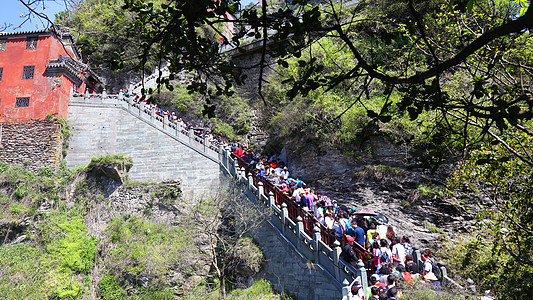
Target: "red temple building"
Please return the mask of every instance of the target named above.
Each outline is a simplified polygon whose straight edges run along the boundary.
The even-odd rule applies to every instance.
[[[62,118],[67,117],[69,99],[71,89],[83,93],[94,93],[100,82],[96,75],[86,65],[81,62],[81,56],[74,44],[73,38],[69,30],[65,28],[59,28],[55,30],[47,29],[32,31],[5,33],[0,33],[0,122],[21,122],[45,118],[48,113]]]

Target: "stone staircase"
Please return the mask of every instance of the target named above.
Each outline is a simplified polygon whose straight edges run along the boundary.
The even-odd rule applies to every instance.
[[[133,166],[129,173],[129,180],[143,182],[157,182],[180,179],[185,195],[198,196],[209,194],[219,188],[221,179],[218,155],[218,149],[209,147],[200,139],[190,132],[181,131],[153,112],[146,112],[134,103],[116,95],[94,94],[88,95],[73,93],[69,105],[68,120],[72,130],[66,159],[68,167],[73,168],[87,165],[92,157],[116,154],[123,154],[133,158]]]

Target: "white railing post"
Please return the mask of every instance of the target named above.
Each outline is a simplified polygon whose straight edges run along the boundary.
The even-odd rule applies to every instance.
[[[229,149],[226,148],[224,151],[225,161],[226,167],[230,172],[230,168],[229,164],[230,160],[229,161],[230,155]]]
[[[246,172],[244,167],[240,168],[237,165],[237,174],[239,174],[239,181],[238,179],[239,183],[240,183],[244,181],[246,181],[247,183]]]
[[[288,212],[287,205],[288,204],[284,203],[282,205],[282,231],[283,235],[286,235],[286,229],[287,225],[286,225],[288,217]]]
[[[194,136],[194,131],[193,129],[189,129],[189,143],[192,147],[193,144]]]
[[[319,227],[315,226],[313,231],[313,235],[314,259],[314,263],[320,264],[319,263],[319,243],[321,240],[321,236]]]
[[[260,180],[257,185],[258,190],[257,192],[257,196],[260,202],[261,200],[262,202],[262,197],[264,194],[264,189],[263,184]]]
[[[302,217],[298,215],[297,220],[297,231],[298,240],[297,247],[300,252],[302,252],[302,242],[304,230],[304,226]]]
[[[413,245],[413,262],[417,264],[419,271],[420,274],[424,273],[423,272],[423,263],[421,259],[421,254],[417,245]]]
[[[362,286],[365,292],[368,286],[367,271],[365,267],[365,264],[361,261],[359,261],[357,265],[357,276],[360,277],[360,282]]]
[[[274,194],[271,190],[269,193],[269,208],[271,209],[276,205],[275,203],[275,199]]]
[[[340,255],[342,251],[340,246],[340,242],[336,240],[333,245],[334,246],[333,253],[333,258],[335,274],[334,274],[336,279],[340,282],[341,281],[340,262],[339,264],[340,259]]]
[[[342,291],[342,300],[349,300],[350,298],[350,296],[349,296],[351,292],[350,282],[346,279],[344,279],[342,283],[343,284]]]
[[[239,167],[238,160],[236,159],[234,159],[233,163],[233,167],[236,171]],[[243,177],[246,179],[246,176]]]
[[[252,191],[253,181],[253,177],[251,173],[249,173],[248,176],[248,195],[251,200],[252,195],[253,195]]]

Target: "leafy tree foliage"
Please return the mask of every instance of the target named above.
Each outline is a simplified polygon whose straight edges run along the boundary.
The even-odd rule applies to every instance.
[[[461,250],[462,263],[460,267],[470,272],[469,276],[474,272],[479,279],[485,276],[484,284],[486,288],[494,288],[502,298],[512,298],[530,295],[533,291],[532,281],[533,277],[533,188],[531,184],[533,177],[533,168],[518,158],[499,142],[485,146],[473,152],[471,158],[463,163],[451,178],[449,187],[454,191],[458,198],[465,194],[472,195],[479,195],[480,199],[473,199],[471,204],[480,205],[481,212],[477,216],[478,233],[476,237],[463,244]],[[533,139],[530,134],[523,132],[507,133],[504,142],[516,149],[521,149],[519,155],[531,157],[533,146]]]
[[[70,28],[75,36],[77,44],[81,50],[84,58],[94,70],[111,82],[112,86],[123,85],[123,81],[132,70],[151,72],[158,63],[154,58],[148,58],[143,64],[143,68],[139,68],[141,51],[140,44],[139,32],[128,27],[135,19],[135,14],[126,10],[122,9],[123,0],[87,0],[79,3],[69,10],[63,11],[56,15],[56,24]],[[165,0],[154,0],[149,2],[159,5]],[[120,61],[112,60],[119,55],[121,57]]]
[[[528,47],[532,39],[527,28],[531,27],[533,18],[527,1],[389,1],[324,1],[318,4],[307,1],[262,1],[261,6],[250,6],[236,14],[239,1],[197,1],[175,0],[161,6],[134,0],[127,0],[124,7],[136,14],[135,26],[141,34],[143,57],[141,64],[150,56],[170,62],[170,70],[176,74],[182,71],[195,72],[196,76],[189,86],[189,90],[209,94],[208,83],[214,84],[216,94],[232,95],[231,84],[241,84],[247,78],[221,51],[227,46],[242,50],[240,42],[246,37],[252,37],[262,43],[260,66],[261,77],[267,64],[267,56],[275,58],[280,66],[286,68],[295,63],[298,71],[281,82],[289,87],[285,91],[289,102],[301,96],[306,98],[313,90],[320,94],[339,88],[350,87],[349,93],[362,96],[352,98],[354,103],[366,99],[369,103],[377,91],[387,99],[381,106],[365,110],[371,124],[390,122],[393,113],[406,113],[413,121],[427,111],[434,111],[437,115],[434,121],[436,131],[445,135],[450,133],[460,139],[465,153],[475,141],[494,137],[490,129],[503,130],[531,119],[533,102],[529,86],[531,81],[531,52]],[[325,40],[334,46],[329,49],[313,52],[313,46]],[[331,59],[338,52],[344,52],[346,64],[338,63]],[[261,97],[265,82],[262,76],[258,83]],[[224,30],[222,24],[234,24],[234,31]],[[476,127],[472,136],[469,127]]]

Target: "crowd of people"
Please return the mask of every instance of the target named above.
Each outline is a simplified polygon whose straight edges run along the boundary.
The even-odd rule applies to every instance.
[[[342,248],[341,257],[343,261],[356,267],[359,262],[363,262],[372,275],[369,279],[371,286],[364,292],[359,284],[352,284],[352,299],[395,299],[401,295],[402,286],[420,282],[426,283],[436,287],[440,286],[440,271],[436,264],[432,253],[429,249],[422,252],[423,270],[419,270],[418,263],[413,260],[413,249],[408,236],[398,236],[393,227],[384,216],[366,209],[357,210],[354,206],[349,208],[343,205],[339,205],[336,201],[308,186],[304,181],[297,177],[291,177],[285,162],[275,155],[269,156],[262,155],[240,145],[231,145],[230,150],[235,156],[246,162],[255,175],[270,182],[303,210],[313,215],[322,230],[326,230],[334,234],[336,240],[340,243]]]
[[[220,136],[185,121],[174,112],[162,109],[156,104],[148,104],[135,94],[130,94],[126,91],[121,91],[121,95],[126,99],[132,100],[133,105],[149,114],[155,113],[162,123],[164,118],[174,128],[188,135],[191,129],[199,139],[215,149],[221,146],[230,150],[233,155],[248,165],[253,174],[263,180],[267,180],[289,199],[295,203],[300,209],[313,216],[315,222],[321,229],[332,233],[342,248],[341,257],[344,262],[355,267],[362,261],[371,275],[369,279],[369,287],[364,291],[360,283],[352,283],[350,299],[397,299],[401,294],[403,287],[417,282],[424,282],[433,286],[440,286],[439,279],[441,275],[432,253],[429,249],[422,252],[423,269],[419,270],[418,263],[413,260],[413,249],[408,236],[397,236],[394,228],[384,216],[366,209],[358,210],[354,207],[347,207],[310,187],[298,177],[291,177],[285,161],[276,155],[269,156],[256,153],[242,144],[230,144]]]

